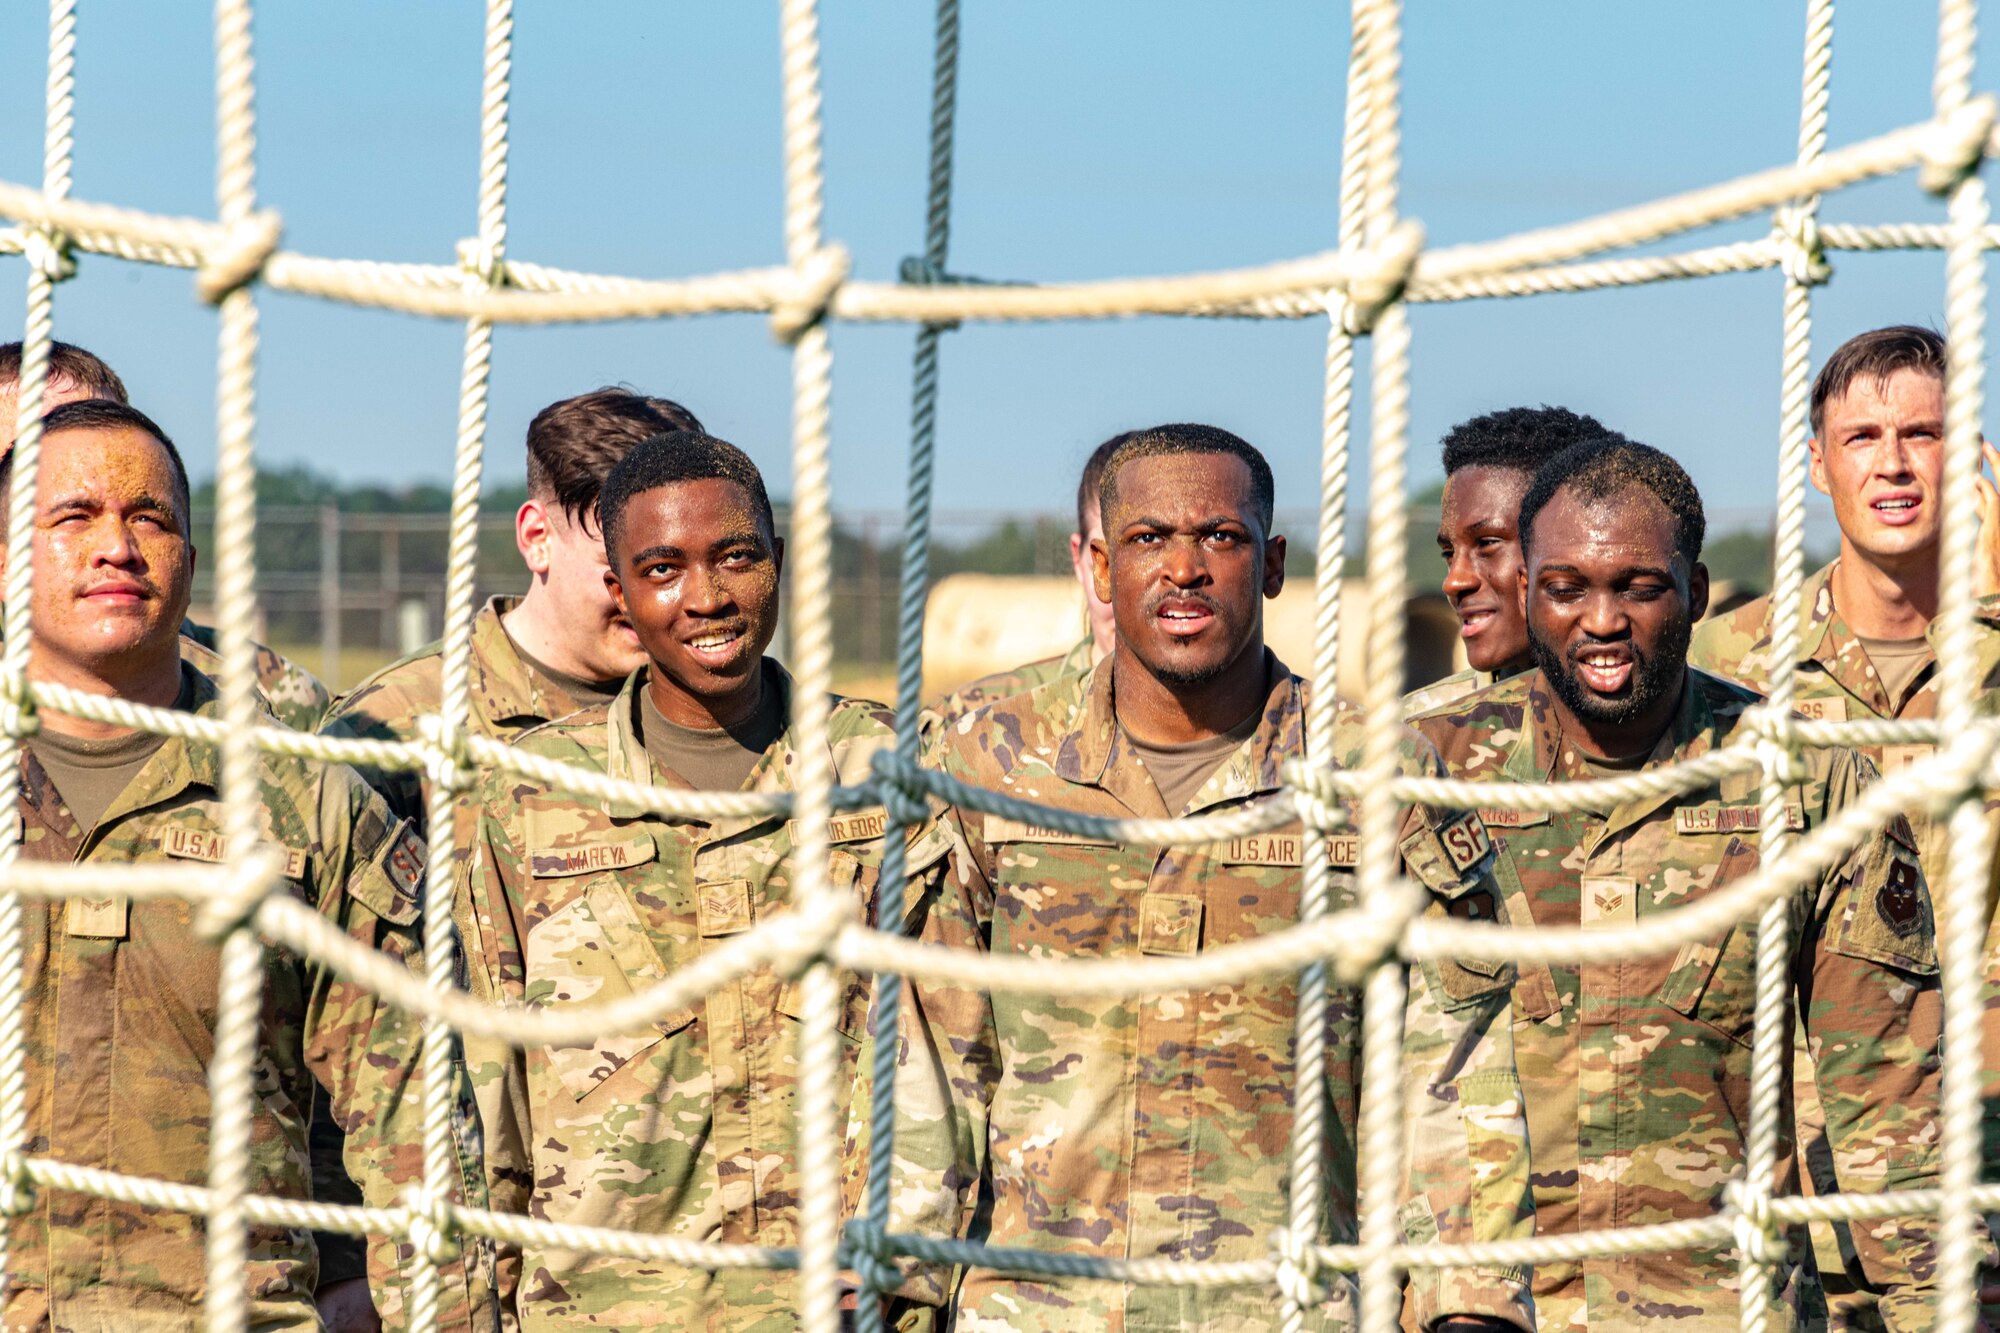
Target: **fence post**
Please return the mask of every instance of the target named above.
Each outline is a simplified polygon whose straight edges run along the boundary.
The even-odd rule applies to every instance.
[[[326,503],[320,508],[320,593],[322,677],[330,687],[338,689],[341,684],[339,661],[341,649],[340,510],[336,504]]]
[[[400,574],[400,543],[401,527],[392,514],[380,527],[381,565],[381,617],[378,647],[393,651],[396,656],[401,656],[402,628]]]

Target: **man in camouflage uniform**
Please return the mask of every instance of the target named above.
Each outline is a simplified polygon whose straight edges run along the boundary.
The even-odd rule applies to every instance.
[[[988,702],[1028,691],[1057,678],[1082,674],[1111,652],[1115,634],[1110,606],[1097,597],[1090,565],[1090,545],[1104,536],[1099,491],[1104,464],[1126,437],[1120,434],[1099,445],[1086,460],[1076,494],[1076,529],[1069,538],[1073,573],[1082,593],[1089,633],[1065,653],[982,677],[953,691],[921,716],[919,727],[927,750],[945,728]]]
[[[1707,598],[1701,501],[1681,468],[1659,451],[1624,441],[1576,445],[1539,472],[1520,510],[1526,610],[1538,669],[1413,720],[1457,777],[1498,781],[1578,781],[1685,763],[1725,746],[1759,695],[1685,666],[1688,635]],[[1529,1102],[1538,1232],[1545,1235],[1715,1215],[1745,1167],[1755,995],[1754,930],[1743,924],[1674,953],[1592,965],[1527,966],[1514,989],[1515,1046]],[[1941,1007],[1932,908],[1909,823],[1899,817],[1795,893],[1794,990],[1826,1102],[1832,1157],[1843,1188],[1865,1192],[1936,1186]],[[1628,925],[1726,890],[1759,870],[1760,776],[1741,773],[1694,791],[1561,815],[1486,811],[1514,918],[1550,928]],[[1719,1246],[1538,1265],[1534,1297],[1543,1328],[1736,1329],[1734,1251]],[[1892,1329],[1929,1327],[1934,1273],[1933,1219],[1907,1218],[1856,1229],[1863,1263],[1885,1293],[1880,1312]],[[1848,748],[1807,751],[1805,777],[1790,792],[1788,817],[1802,833],[1832,820],[1876,779],[1872,764]],[[1795,1229],[1770,1313],[1776,1327],[1808,1327],[1825,1317],[1810,1252]],[[1787,1150],[1774,1184],[1794,1192],[1798,1174]]]
[[[525,1153],[524,1161],[492,1160],[496,1192],[529,1181],[507,1205],[552,1222],[624,1228],[710,1242],[794,1245],[800,1180],[796,1160],[798,986],[761,969],[643,1031],[511,1053],[498,1114],[520,1118],[489,1140]],[[740,450],[696,432],[662,435],[633,448],[605,483],[601,509],[613,588],[648,657],[612,700],[521,735],[522,751],[620,780],[677,789],[791,792],[801,755],[792,726],[793,681],[764,651],[778,623],[781,550],[761,476]],[[623,803],[571,795],[498,771],[481,785],[479,844],[469,870],[481,983],[496,995],[533,1004],[612,999],[656,983],[740,933],[789,911],[798,873],[793,824],[781,815],[669,819]],[[791,1329],[797,1300],[791,1273],[703,1269],[528,1246],[519,1297],[522,1327],[700,1328],[720,1332]],[[872,907],[887,818],[879,807],[832,817],[831,881]],[[866,782],[871,755],[894,746],[888,711],[843,698],[833,702],[829,737],[837,782]],[[929,821],[907,832],[913,903],[942,875],[951,843],[939,824]],[[868,1005],[867,981],[849,977],[841,1017],[845,1089],[856,1080]]]
[[[330,702],[330,693],[315,675],[261,644],[255,645],[259,690],[279,721],[297,731],[315,731]],[[69,402],[95,398],[130,405],[124,382],[108,364],[85,349],[67,343],[52,342],[43,402],[45,412]],[[10,448],[14,436],[22,353],[21,342],[0,344],[0,436]],[[221,666],[215,629],[185,619],[182,626],[186,659],[203,673],[214,676]]]
[[[1296,979],[1283,975],[1169,995],[1111,999],[1004,995],[935,987],[906,1001],[896,1143],[895,1229],[1094,1258],[1232,1261],[1265,1258],[1288,1214]],[[1078,812],[1113,818],[1217,815],[1280,796],[1280,765],[1304,752],[1308,689],[1263,647],[1261,602],[1283,586],[1284,538],[1269,534],[1273,503],[1270,468],[1250,445],[1214,427],[1178,425],[1132,433],[1109,461],[1101,487],[1106,534],[1092,549],[1097,594],[1116,606],[1116,650],[1093,670],[984,707],[945,735],[941,766],[959,780]],[[1183,956],[1285,930],[1299,919],[1301,830],[1188,847],[1124,846],[958,809],[956,872],[922,908],[921,938],[943,946],[1037,958]],[[1410,1128],[1402,1218],[1412,1241],[1521,1238],[1533,1232],[1521,1089],[1513,1067],[1506,1011],[1511,966],[1479,964],[1412,968],[1405,1032],[1404,1105]],[[953,1291],[948,1276],[908,1264],[903,1297],[955,1304],[958,1330],[1264,1330],[1279,1327],[1281,1300],[1271,1288],[1167,1288],[1085,1278],[1018,1278],[971,1267]],[[1488,842],[1476,817],[1414,808],[1402,828],[1405,865],[1432,893],[1431,910],[1492,920],[1499,908]],[[1328,1012],[1328,1193],[1320,1238],[1354,1239],[1360,998],[1341,989]],[[1413,1273],[1405,1313],[1422,1328],[1533,1327],[1524,1271],[1498,1268]],[[1334,1277],[1309,1327],[1347,1328],[1355,1316],[1350,1280]],[[1337,906],[1352,907],[1356,837],[1330,838]],[[1342,716],[1335,757],[1351,761],[1361,744],[1358,720]],[[1438,771],[1412,736],[1411,770]]]
[[[1437,544],[1446,569],[1442,589],[1459,619],[1469,667],[1410,693],[1405,699],[1406,717],[1428,711],[1532,668],[1518,593],[1520,542],[1516,524],[1521,499],[1539,466],[1574,443],[1612,434],[1593,417],[1546,405],[1498,410],[1457,424],[1442,440],[1442,461],[1447,478],[1441,498]]]
[[[1696,628],[1690,655],[1692,665],[1768,693],[1780,668],[1792,674],[1795,710],[1814,720],[1935,719],[1939,696],[1935,644],[1942,627],[1935,619],[1939,570],[1946,344],[1930,329],[1905,326],[1872,330],[1847,341],[1823,365],[1811,394],[1811,481],[1832,499],[1841,534],[1839,557],[1805,579],[1798,657],[1782,667],[1771,659],[1775,615],[1768,595]],[[1879,1328],[1870,1313],[1876,1297],[1859,1270],[1847,1223],[1819,1223],[1812,1228],[1837,1327]],[[1807,1061],[1798,1060],[1802,1154],[1815,1191],[1832,1192],[1838,1185]],[[1986,710],[2000,685],[2000,598],[1987,596],[1978,604],[1977,670]],[[1947,822],[1916,810],[1910,815],[1927,880],[1941,887],[1946,875]],[[1990,593],[2000,572],[1992,483],[1981,477],[1981,585]],[[1928,742],[1857,746],[1885,775],[1933,754]]]
[[[62,1162],[196,1186],[206,1183],[210,1105],[207,1087],[221,950],[198,929],[198,903],[179,898],[25,901],[28,1153]],[[67,404],[47,418],[34,537],[31,679],[218,718],[214,683],[182,660],[177,640],[192,576],[186,471],[162,430],[128,406],[96,401]],[[266,949],[249,1182],[256,1194],[309,1198],[305,1116],[318,1078],[348,1136],[347,1165],[373,1206],[393,1206],[421,1174],[419,1024],[317,962]],[[20,855],[26,861],[95,865],[224,861],[219,757],[214,747],[47,712],[21,754]],[[193,1330],[201,1321],[204,1284],[203,1219],[44,1187],[10,1227],[6,1329]],[[261,833],[280,854],[289,889],[359,941],[420,968],[423,844],[348,768],[260,754]],[[261,1328],[317,1329],[314,1246],[307,1232],[260,1224],[250,1229],[246,1278],[252,1323]],[[402,1315],[404,1282],[394,1246],[383,1242],[375,1254],[379,1301],[392,1322]],[[492,1326],[469,1323],[463,1271],[446,1268],[454,1328]],[[0,461],[0,496],[11,478],[11,459]]]

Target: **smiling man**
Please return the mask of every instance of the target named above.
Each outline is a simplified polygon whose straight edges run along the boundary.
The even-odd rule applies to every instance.
[[[1446,569],[1442,588],[1459,620],[1469,668],[1412,692],[1405,700],[1405,714],[1411,717],[1531,668],[1532,662],[1518,596],[1521,547],[1516,523],[1521,501],[1539,466],[1572,444],[1610,434],[1595,418],[1546,405],[1538,408],[1517,407],[1477,416],[1454,427],[1441,442],[1446,481],[1441,500],[1437,544]]]
[[[1243,1261],[1269,1257],[1274,1231],[1288,1225],[1296,979],[1278,975],[1180,993],[1119,998],[997,994],[937,987],[906,1000],[897,1100],[895,1229],[955,1237],[983,1233],[993,1244],[1089,1258]],[[1283,589],[1285,540],[1272,532],[1274,478],[1262,454],[1235,435],[1206,425],[1166,425],[1123,436],[1099,487],[1106,531],[1091,547],[1096,594],[1115,608],[1115,651],[1091,670],[985,706],[944,736],[943,771],[970,784],[1088,815],[1115,818],[1226,815],[1281,796],[1281,765],[1305,753],[1309,689],[1264,647],[1263,604]],[[1299,920],[1304,838],[1296,825],[1268,835],[1177,847],[1121,845],[964,808],[953,812],[957,870],[920,909],[926,942],[1023,958],[1183,958],[1284,930]],[[1521,1103],[1505,1018],[1511,967],[1443,965],[1410,970],[1403,1081],[1410,1130],[1402,1217],[1412,1241],[1498,1239],[1531,1234]],[[910,1265],[903,1297],[955,1304],[957,1328],[1039,1330],[1277,1329],[1283,1314],[1272,1287],[1162,1287],[1089,1278],[1020,1277],[974,1268],[960,1281]],[[1410,809],[1400,841],[1407,869],[1432,892],[1430,910],[1492,920],[1500,911],[1486,839],[1475,815]],[[1327,1020],[1328,1212],[1324,1241],[1354,1238],[1360,998],[1337,991]],[[1411,1278],[1406,1307],[1415,1327],[1533,1327],[1520,1269],[1421,1271]],[[1357,840],[1346,835],[1327,842],[1338,906],[1351,906]],[[1346,1328],[1354,1317],[1351,1288],[1336,1278],[1307,1327]],[[1330,763],[1353,757],[1359,723],[1342,709]],[[1410,737],[1409,768],[1436,772],[1436,758]]]
[[[221,950],[199,929],[200,901],[166,898],[24,901],[29,1151],[69,1164],[202,1186],[209,1154],[208,1066],[216,1017]],[[217,687],[184,659],[178,639],[194,571],[187,474],[167,434],[135,408],[107,401],[73,401],[47,416],[34,517],[31,680],[217,720]],[[263,995],[249,1159],[254,1194],[310,1198],[305,1119],[317,1078],[347,1132],[347,1164],[370,1205],[391,1208],[419,1177],[420,1025],[320,964],[272,947],[262,954]],[[139,863],[193,866],[223,861],[219,758],[216,747],[45,710],[21,757],[20,853],[24,861],[99,866]],[[9,1224],[11,1262],[4,1314],[8,1329],[194,1330],[203,1321],[203,1218],[49,1189]],[[348,767],[258,755],[259,833],[280,856],[287,891],[318,909],[356,940],[420,969],[423,844]],[[251,1323],[262,1329],[316,1329],[313,1242],[303,1230],[253,1227],[246,1276]],[[405,1312],[393,1243],[376,1252],[377,1303],[392,1321]],[[465,1270],[446,1265],[448,1291],[463,1294]],[[0,499],[13,480],[11,453],[0,465]],[[455,1306],[449,1328],[466,1328],[467,1311]]]
[[[513,1052],[491,1142],[525,1154],[525,1161],[492,1160],[502,1205],[553,1222],[628,1228],[691,1240],[785,1246],[796,1243],[797,986],[765,968],[728,984],[656,1026],[568,1046]],[[636,632],[646,660],[610,699],[519,737],[524,752],[618,779],[681,790],[791,792],[799,763],[791,677],[764,653],[778,624],[782,549],[761,475],[740,449],[697,432],[660,434],[631,450],[607,479],[601,501],[609,594]],[[515,774],[493,773],[482,786],[479,849],[469,869],[476,927],[475,981],[490,994],[529,1004],[611,999],[654,984],[740,933],[787,912],[798,873],[791,823],[782,813],[669,819],[628,804],[563,794]],[[522,1327],[698,1327],[718,1332],[792,1329],[795,1292],[791,1273],[687,1269],[664,1263],[528,1246],[519,1303]],[[884,847],[885,812],[879,807],[835,815],[829,829],[831,879],[871,909]],[[890,713],[875,704],[835,699],[828,727],[837,782],[866,782],[873,753],[894,747]],[[913,904],[943,875],[950,839],[929,821],[907,832]],[[869,999],[867,980],[850,977],[839,1027],[850,1038],[842,1087],[853,1087]],[[533,1183],[507,1199],[509,1181]]]
[[[1519,580],[1536,669],[1415,720],[1455,776],[1476,780],[1574,782],[1618,777],[1691,760],[1728,744],[1759,695],[1687,667],[1689,634],[1708,597],[1701,499],[1682,468],[1659,450],[1620,440],[1574,445],[1538,472],[1519,513],[1525,563]],[[1514,1041],[1524,1084],[1536,1090],[1528,1109],[1539,1235],[1715,1216],[1744,1165],[1755,994],[1754,933],[1740,928],[1675,952],[1606,966],[1526,965],[1513,993]],[[1793,991],[1812,1048],[1842,1188],[1859,1192],[1935,1186],[1940,1005],[1932,909],[1908,823],[1899,817],[1796,891]],[[1748,772],[1685,794],[1612,801],[1571,813],[1488,816],[1515,919],[1544,927],[1629,927],[1731,888],[1759,870],[1760,775]],[[1544,1328],[1665,1326],[1688,1333],[1738,1328],[1734,1254],[1724,1246],[1540,1265],[1535,1272],[1535,1308]],[[1857,1228],[1863,1265],[1885,1292],[1880,1313],[1893,1330],[1930,1326],[1935,1222],[1904,1218],[1889,1227]],[[1789,818],[1803,831],[1832,820],[1875,780],[1874,767],[1850,749],[1807,750],[1805,777],[1789,791]],[[1810,1251],[1795,1245],[1780,1270],[1774,1327],[1814,1327],[1825,1317]],[[1788,1155],[1776,1184],[1795,1192],[1798,1170]]]

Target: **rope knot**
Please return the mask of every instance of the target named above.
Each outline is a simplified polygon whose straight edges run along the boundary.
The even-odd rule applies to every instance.
[[[1405,220],[1397,224],[1379,243],[1351,251],[1349,273],[1343,288],[1330,294],[1327,310],[1350,335],[1360,336],[1371,331],[1382,310],[1401,297],[1420,254],[1424,239],[1424,229],[1414,220]]]
[[[434,1266],[449,1264],[460,1256],[461,1248],[451,1232],[452,1206],[449,1194],[443,1191],[433,1193],[419,1182],[409,1187],[403,1195],[405,1207],[410,1212],[409,1236],[410,1244]]]
[[[945,269],[923,257],[909,256],[902,260],[899,269],[900,282],[911,285],[938,285],[948,280]]]
[[[1976,170],[1985,155],[1994,126],[1996,111],[1994,98],[1988,94],[1971,99],[1925,127],[1919,137],[1920,185],[1933,194],[1946,194],[1962,179]]]
[[[22,671],[0,674],[0,733],[18,739],[24,739],[36,735],[41,729],[37,708],[26,673]]]
[[[205,254],[196,279],[197,292],[202,302],[218,305],[225,297],[256,279],[271,256],[276,252],[282,236],[282,221],[278,214],[266,210],[228,227],[221,248]]]
[[[1804,286],[1822,285],[1830,280],[1833,270],[1825,255],[1822,238],[1813,212],[1801,206],[1789,205],[1777,210],[1774,219],[1774,236],[1786,247],[1782,265],[1785,275],[1794,283]]]
[[[895,751],[886,749],[877,752],[871,759],[874,787],[890,817],[908,827],[921,826],[931,815],[926,791],[912,782],[908,775],[909,771]]]
[[[861,1219],[848,1222],[843,1235],[848,1264],[853,1270],[864,1292],[884,1293],[893,1291],[903,1280],[894,1262],[897,1256],[888,1245],[886,1234],[871,1223]]]
[[[56,284],[75,277],[77,270],[71,237],[66,233],[51,226],[22,226],[20,233],[22,252],[32,269]]]
[[[1754,738],[1753,752],[1766,772],[1774,776],[1779,783],[1789,786],[1804,783],[1810,774],[1803,755],[1795,745],[1790,712],[1776,710],[1768,703],[1749,711],[1745,719]]]
[[[1273,1235],[1273,1249],[1276,1262],[1276,1283],[1282,1295],[1289,1301],[1303,1309],[1316,1309],[1325,1299],[1321,1259],[1317,1247],[1309,1237],[1299,1235],[1286,1228],[1278,1228]]]
[[[477,769],[470,751],[469,733],[463,728],[448,728],[441,714],[427,714],[420,718],[418,724],[419,737],[431,746],[431,752],[424,765],[424,771],[429,780],[439,788],[456,794],[468,791],[475,785]]]
[[[279,881],[282,869],[275,849],[260,845],[247,859],[233,867],[233,873],[224,877],[218,892],[203,902],[197,914],[196,927],[205,939],[218,942],[237,929],[248,927],[265,897]]]
[[[1753,1189],[1745,1178],[1736,1178],[1725,1186],[1724,1199],[1733,1212],[1732,1225],[1733,1239],[1739,1251],[1749,1262],[1761,1265],[1775,1263],[1784,1257],[1787,1247],[1783,1237],[1776,1230],[1771,1198],[1766,1192]]]
[[[790,291],[779,299],[771,312],[773,335],[786,345],[794,342],[809,328],[824,320],[837,293],[850,274],[851,260],[846,248],[837,245],[818,248],[792,273]]]
[[[17,1150],[7,1152],[0,1160],[0,1216],[11,1218],[23,1216],[34,1209],[37,1200],[35,1186],[28,1169],[26,1152]]]
[[[461,239],[456,245],[456,256],[467,287],[472,290],[497,290],[507,285],[508,277],[505,260],[500,247],[482,237]]]

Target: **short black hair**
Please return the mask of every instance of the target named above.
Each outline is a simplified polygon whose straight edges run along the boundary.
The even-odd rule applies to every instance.
[[[1442,439],[1443,467],[1448,477],[1467,467],[1483,466],[1534,473],[1555,456],[1576,443],[1615,435],[1593,417],[1545,404],[1539,407],[1513,407],[1484,414],[1455,425]]]
[[[180,519],[185,529],[191,522],[191,489],[185,464],[174,442],[149,416],[127,404],[105,399],[83,399],[59,406],[42,418],[43,436],[64,430],[99,430],[135,428],[151,436],[162,446],[168,457],[173,473]],[[5,499],[11,488],[16,450],[9,448],[0,458],[0,531],[4,531],[7,506]]]
[[[92,396],[124,404],[129,403],[129,394],[123,381],[105,361],[85,349],[66,342],[51,341],[47,376],[51,383],[66,381],[88,390]],[[22,375],[24,352],[23,342],[0,343],[0,389],[17,385]]]
[[[617,569],[616,541],[625,511],[635,496],[666,485],[716,479],[734,482],[747,491],[768,535],[775,535],[775,519],[761,473],[748,455],[732,444],[695,430],[657,433],[629,450],[606,477],[598,505],[607,559]]]
[[[1561,490],[1572,489],[1585,499],[1602,500],[1637,486],[1651,493],[1676,521],[1676,552],[1691,568],[1700,558],[1705,535],[1705,513],[1699,492],[1681,465],[1665,452],[1619,436],[1576,443],[1549,460],[1536,474],[1523,499],[1517,526],[1524,553],[1530,548],[1535,517]]]
[[[632,447],[657,434],[679,431],[703,432],[703,425],[689,409],[670,399],[649,396],[612,385],[548,405],[535,415],[527,432],[527,484],[530,497],[555,503],[573,523],[595,521],[602,487],[611,471]]]
[[[1275,485],[1272,470],[1261,452],[1240,437],[1218,427],[1191,423],[1171,423],[1126,433],[1116,439],[1105,462],[1098,492],[1103,513],[1110,513],[1116,497],[1116,474],[1134,459],[1189,454],[1226,454],[1244,461],[1251,475],[1253,507],[1266,536],[1270,535],[1274,515]]]

